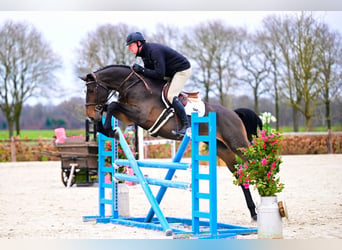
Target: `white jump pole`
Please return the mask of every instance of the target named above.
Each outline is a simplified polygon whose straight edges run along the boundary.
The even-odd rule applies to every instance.
[[[174,140],[163,139],[159,140],[155,140],[145,141],[144,143],[143,134],[143,130],[142,128],[138,126],[138,150],[139,160],[144,160],[144,146],[148,145],[165,144],[170,144],[171,146],[171,158],[173,159],[176,153],[176,141]]]
[[[138,152],[139,160],[144,160],[144,143],[143,134],[143,130],[139,125],[138,127]]]

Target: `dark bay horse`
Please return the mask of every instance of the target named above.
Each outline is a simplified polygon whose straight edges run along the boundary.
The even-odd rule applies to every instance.
[[[146,130],[150,129],[158,118],[166,106],[162,101],[161,95],[162,89],[164,84],[159,80],[151,79],[139,75],[128,66],[118,65],[110,65],[80,78],[85,81],[87,90],[86,97],[86,113],[89,118],[99,121],[105,108],[107,109],[107,115],[105,123],[102,128],[102,122],[99,122],[99,131],[109,136],[114,137],[111,125],[111,117],[113,116],[127,124],[136,124]],[[205,116],[210,112],[216,112],[217,120],[217,155],[224,161],[231,172],[235,172],[234,164],[236,164],[235,157],[236,154],[243,158],[245,157],[236,149],[242,147],[248,147],[249,143],[243,122],[235,112],[227,109],[219,105],[213,104],[205,103]],[[157,133],[161,137],[178,140],[178,138],[172,132],[180,125],[176,116],[171,118],[160,129]],[[255,210],[255,206],[249,189],[242,188],[251,217],[256,220],[257,216]],[[106,103],[112,91],[118,92],[118,101],[112,102],[106,108]],[[200,128],[200,133],[204,135],[208,130],[207,126],[203,124]]]

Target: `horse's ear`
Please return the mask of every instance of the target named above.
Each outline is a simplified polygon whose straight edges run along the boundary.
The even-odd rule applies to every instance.
[[[93,74],[86,74],[88,75],[81,77],[80,75],[79,77],[81,80],[86,81],[94,81],[95,80]]]

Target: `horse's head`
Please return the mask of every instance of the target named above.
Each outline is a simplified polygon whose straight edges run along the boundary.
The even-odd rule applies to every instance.
[[[86,82],[86,115],[91,119],[96,121],[100,121],[102,116],[103,109],[107,102],[109,93],[110,91],[107,86],[103,83],[97,80],[97,78],[96,73],[91,73],[90,75],[89,73],[86,77],[82,77],[80,78]]]
[[[152,91],[144,79],[135,72],[133,71],[131,67],[123,65],[109,65],[94,72],[85,77],[80,78],[86,82],[86,113],[88,117],[94,120],[99,121],[101,120],[103,110],[110,96],[109,95],[111,91],[116,91],[119,95],[119,99],[121,98],[123,100],[128,92],[127,90],[130,89],[138,83],[143,81],[144,85],[140,85],[141,90],[135,90],[139,93],[146,89],[152,93]]]
[[[89,118],[93,120],[100,121],[101,119],[103,110],[109,98],[109,95],[112,90],[116,91],[120,93],[120,89],[122,86],[130,76],[131,70],[129,66],[119,65],[110,65],[102,68],[81,78],[83,80],[86,82],[86,114]]]

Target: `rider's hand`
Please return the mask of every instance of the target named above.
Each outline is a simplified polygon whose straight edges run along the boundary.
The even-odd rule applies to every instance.
[[[133,66],[133,70],[137,73],[142,74],[144,73],[144,67],[143,67],[138,64],[134,64]]]

